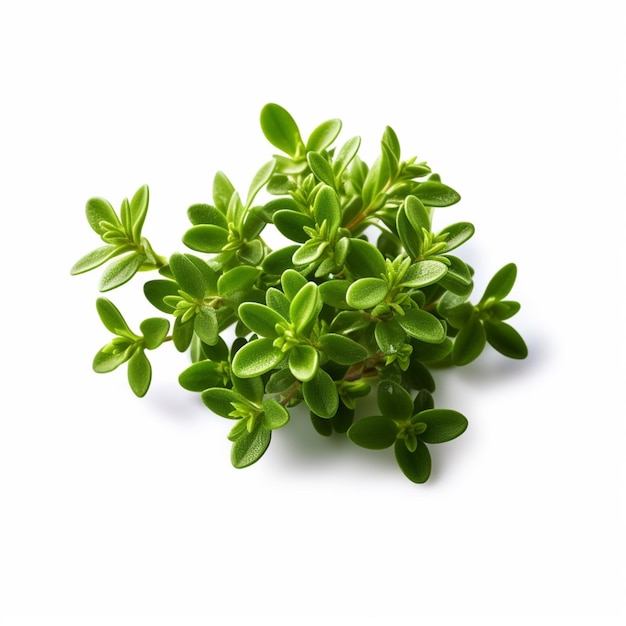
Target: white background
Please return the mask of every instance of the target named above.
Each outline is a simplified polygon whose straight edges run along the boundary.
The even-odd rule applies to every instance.
[[[0,12],[0,240],[3,259],[0,448],[0,623],[4,625],[201,624],[565,624],[614,625],[626,623],[625,548],[624,307],[625,25],[618,2],[432,2],[133,2],[1,2]],[[95,312],[98,274],[69,277],[70,265],[99,242],[83,218],[86,199],[103,195],[116,206],[145,182],[151,186],[151,211],[144,231],[161,255],[181,250],[188,205],[209,200],[213,174],[223,169],[244,194],[252,175],[273,153],[258,125],[259,110],[272,100],[292,112],[306,136],[321,121],[338,116],[344,123],[341,139],[361,134],[363,158],[374,158],[385,124],[396,129],[406,158],[417,154],[463,195],[461,203],[436,214],[440,226],[464,219],[476,225],[476,235],[461,251],[476,267],[477,294],[504,263],[516,262],[520,273],[512,295],[524,306],[513,322],[529,343],[530,358],[515,363],[488,351],[478,362],[440,377],[437,404],[465,412],[471,423],[464,437],[434,449],[434,474],[424,487],[403,478],[390,454],[360,450],[340,438],[319,438],[301,414],[277,434],[262,462],[244,471],[230,467],[227,422],[212,415],[176,379],[188,362],[169,345],[153,354],[154,385],[142,401],[130,394],[123,370],[101,377],[90,370],[94,352],[109,339]],[[134,326],[156,312],[141,298],[139,280],[109,295]]]

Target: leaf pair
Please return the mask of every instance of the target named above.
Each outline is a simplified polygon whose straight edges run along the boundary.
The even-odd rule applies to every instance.
[[[380,381],[377,390],[377,402],[381,414],[363,418],[352,425],[348,431],[349,438],[359,446],[371,449],[384,449],[393,445],[397,463],[405,475],[413,482],[422,483],[429,478],[431,471],[431,458],[426,443],[440,443],[449,441],[461,435],[467,429],[467,420],[462,414],[451,410],[433,408],[432,397],[427,391],[423,390],[413,400],[407,390],[399,384],[391,380]]]

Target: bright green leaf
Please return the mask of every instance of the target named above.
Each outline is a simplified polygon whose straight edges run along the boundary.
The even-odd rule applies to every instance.
[[[334,189],[335,187],[335,181],[332,167],[326,158],[316,152],[307,152],[307,161],[311,170],[318,180]]]
[[[355,309],[371,309],[384,300],[388,293],[389,288],[387,281],[380,278],[371,278],[367,277],[359,279],[351,284],[346,293],[346,300],[349,306]]]
[[[143,397],[147,392],[150,385],[152,373],[152,369],[149,361],[142,349],[137,349],[128,362],[128,381],[131,388],[137,397]]]
[[[279,429],[288,423],[290,417],[288,412],[285,407],[278,403],[276,400],[267,398],[262,402],[264,413],[262,424],[263,428],[270,430]]]
[[[125,253],[133,248],[130,246],[123,246],[105,245],[94,250],[85,255],[74,264],[70,271],[70,275],[77,275],[89,271],[98,267],[117,255]]]
[[[260,421],[251,433],[246,430],[242,430],[241,435],[237,437],[232,446],[231,451],[231,462],[234,467],[240,469],[250,466],[261,458],[269,446],[271,439],[271,431],[266,429]]]
[[[339,134],[342,127],[342,122],[338,119],[330,119],[317,126],[312,132],[306,144],[306,152],[320,152],[332,144]]]
[[[149,318],[140,323],[140,330],[144,338],[144,344],[147,349],[151,350],[157,348],[162,344],[166,337],[170,327],[170,323],[169,320],[162,318]]]
[[[336,386],[333,380],[327,372],[320,368],[314,378],[309,381],[304,382],[302,386],[305,402],[312,412],[323,418],[331,418],[336,414],[339,403],[339,398]]]
[[[96,308],[99,316],[106,329],[115,334],[133,339],[138,338],[130,329],[118,308],[109,300],[103,297],[99,297],[96,301]]]
[[[260,119],[261,126],[263,133],[269,142],[276,147],[294,158],[303,151],[304,147],[298,127],[292,116],[282,106],[272,103],[268,103],[263,108],[261,112]]]
[[[86,204],[86,215],[88,222],[91,227],[97,234],[102,236],[108,230],[100,224],[104,222],[116,226],[121,227],[120,221],[115,211],[109,202],[105,199],[96,197],[88,200]]]
[[[104,292],[109,291],[126,283],[134,276],[146,260],[145,254],[131,253],[113,262],[107,267],[102,275],[99,285],[99,291]]]
[[[236,354],[233,360],[232,365],[233,373],[240,378],[246,378],[261,375],[275,368],[285,358],[285,353],[279,348],[273,347],[273,339],[267,338],[261,338],[252,341],[241,348]]]
[[[425,311],[418,309],[408,309],[403,316],[396,316],[395,318],[408,335],[414,338],[427,343],[439,343],[445,339],[446,331],[440,320],[433,315]]]
[[[302,345],[294,345],[289,351],[289,369],[295,378],[303,382],[311,380],[317,374],[319,367],[319,354],[316,349],[309,345],[300,344]]]
[[[277,325],[286,326],[288,322],[279,313],[265,305],[253,302],[243,302],[238,309],[238,315],[243,322],[252,332],[256,333],[262,337],[276,338],[278,335],[276,328]]]

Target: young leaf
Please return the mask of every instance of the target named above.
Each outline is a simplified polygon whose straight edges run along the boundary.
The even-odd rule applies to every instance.
[[[107,261],[116,256],[132,249],[132,246],[123,246],[105,245],[94,250],[85,255],[74,264],[70,271],[70,275],[77,275],[99,267]]]
[[[459,222],[447,227],[442,232],[448,233],[446,240],[446,247],[441,251],[446,253],[460,246],[472,237],[475,231],[474,227],[471,223],[465,222]]]
[[[294,299],[297,294],[307,283],[307,279],[298,271],[292,269],[288,269],[281,275],[281,285],[285,294],[290,301]]]
[[[319,354],[316,349],[309,345],[294,345],[289,352],[289,368],[294,377],[298,380],[304,382],[309,381],[314,378],[318,371],[319,367]]]
[[[332,167],[326,158],[316,152],[308,152],[306,157],[310,168],[314,175],[323,183],[334,189],[335,187],[335,182]]]
[[[389,447],[395,443],[398,432],[397,424],[391,419],[378,414],[360,419],[351,426],[348,431],[348,436],[354,444],[370,449],[384,449]]]
[[[144,185],[139,188],[130,201],[130,213],[132,225],[132,241],[139,242],[141,238],[141,233],[148,209],[149,199],[149,190],[147,185]]]
[[[322,307],[322,301],[319,295],[317,284],[308,281],[298,292],[293,298],[290,307],[290,319],[295,324],[296,332],[303,332],[315,319],[319,313]]]
[[[92,229],[101,236],[107,232],[107,228],[102,225],[104,222],[118,227],[122,227],[120,221],[115,211],[109,202],[105,199],[96,197],[88,200],[85,207],[87,220]]]
[[[212,192],[213,200],[216,207],[225,215],[235,190],[232,184],[226,175],[219,170],[215,175],[213,183]]]

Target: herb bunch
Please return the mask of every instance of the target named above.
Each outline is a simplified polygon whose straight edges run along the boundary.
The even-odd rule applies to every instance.
[[[288,424],[291,408],[304,402],[319,435],[346,434],[357,445],[371,449],[393,448],[399,468],[414,483],[426,482],[432,469],[428,445],[449,441],[464,433],[468,420],[458,411],[434,407],[434,368],[470,364],[488,344],[507,357],[522,359],[528,354],[524,340],[507,321],[521,306],[507,297],[516,279],[516,266],[509,262],[496,273],[475,305],[469,300],[473,287],[473,269],[455,253],[475,232],[472,223],[461,222],[433,231],[433,209],[455,204],[461,197],[422,161],[402,159],[399,140],[391,127],[384,129],[379,157],[369,166],[358,156],[360,137],[353,137],[334,147],[343,124],[336,118],[321,123],[305,141],[291,114],[273,102],[261,110],[261,130],[279,153],[257,170],[244,200],[224,173],[218,171],[213,180],[212,203],[192,204],[187,213],[191,225],[181,239],[190,252],[176,252],[167,258],[157,254],[142,232],[149,204],[148,186],[143,186],[116,211],[106,199],[92,198],[86,204],[86,219],[104,244],[78,260],[70,272],[77,275],[105,265],[99,290],[106,293],[126,283],[139,272],[156,271],[160,276],[143,284],[144,297],[164,316],[148,317],[135,333],[116,306],[104,296],[96,300],[97,313],[113,337],[95,356],[92,369],[103,374],[126,364],[130,388],[139,397],[147,393],[153,372],[146,352],[171,342],[179,352],[189,352],[191,364],[178,377],[183,388],[200,393],[203,403],[214,413],[235,422],[229,434],[232,464],[240,469],[256,462],[267,451],[273,431]],[[267,228],[274,228],[290,243],[272,250],[263,237]],[[354,418],[358,402],[369,408],[365,417]]]

